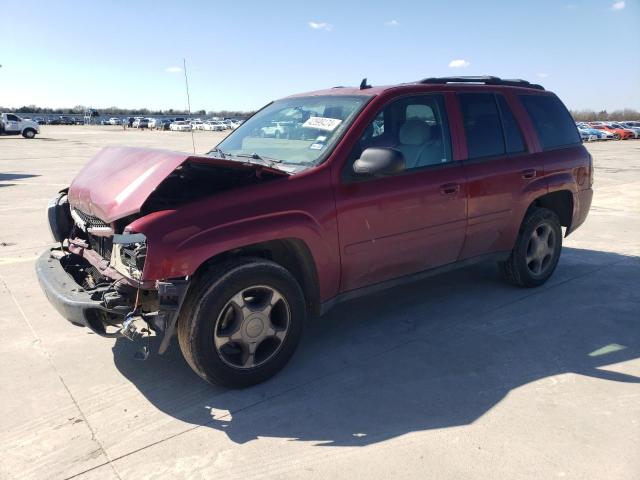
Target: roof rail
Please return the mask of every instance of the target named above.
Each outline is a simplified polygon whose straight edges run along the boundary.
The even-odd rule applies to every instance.
[[[514,86],[541,90],[546,90],[540,85],[531,83],[525,80],[519,79],[503,79],[493,76],[455,76],[451,77],[435,77],[422,79],[417,83],[426,84],[437,84],[460,83],[480,84],[491,85]]]

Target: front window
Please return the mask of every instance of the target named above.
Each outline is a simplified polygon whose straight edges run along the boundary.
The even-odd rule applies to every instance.
[[[365,96],[313,96],[311,97],[295,97],[277,101],[264,108],[245,122],[211,152],[212,155],[221,155],[243,161],[253,159],[299,166],[314,166],[323,161],[327,154],[350,125],[369,97]]]

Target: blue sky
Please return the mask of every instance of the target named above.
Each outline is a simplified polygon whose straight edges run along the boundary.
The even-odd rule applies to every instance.
[[[365,75],[373,85],[407,82],[429,76],[489,74],[537,81],[560,96],[570,108],[615,109],[625,107],[640,109],[640,0],[579,0],[527,2],[433,1],[262,1],[166,1],[56,2],[31,0],[27,3],[0,1],[0,105],[11,107],[32,104],[55,107],[82,105],[104,107],[184,108],[186,104],[181,59],[187,57],[192,109],[255,109],[269,101],[292,93],[339,85],[357,85]]]

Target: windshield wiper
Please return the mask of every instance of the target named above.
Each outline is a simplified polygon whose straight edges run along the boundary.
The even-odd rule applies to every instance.
[[[269,157],[265,157],[261,156],[256,153],[238,153],[236,154],[228,154],[236,157],[247,158],[258,160],[264,162],[268,164],[268,166],[272,166],[277,163],[282,163],[282,160],[277,159]]]
[[[226,159],[226,155],[220,148],[216,147],[215,147],[208,152],[207,151],[207,155],[214,153],[217,153],[222,159]]]

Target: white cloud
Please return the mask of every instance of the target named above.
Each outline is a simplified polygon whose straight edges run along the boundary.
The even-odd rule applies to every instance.
[[[469,66],[470,64],[471,63],[463,59],[455,59],[450,62],[448,66],[451,68],[464,68]]]
[[[182,68],[181,67],[177,67],[173,66],[175,67],[169,67],[165,69],[165,72],[172,73],[180,73],[182,72]]]
[[[311,21],[310,20],[309,25],[312,29],[319,30],[331,31],[333,27],[334,26],[330,24],[325,22],[317,22]]]
[[[397,27],[399,26],[399,22],[397,20],[393,19],[393,20],[388,21],[383,24],[387,27]]]
[[[549,74],[548,73],[537,73],[536,75],[537,77],[543,79],[541,78],[545,78],[549,77]]]
[[[613,3],[611,8],[614,10],[620,10],[624,9],[626,5],[625,2],[626,1],[617,1]]]

